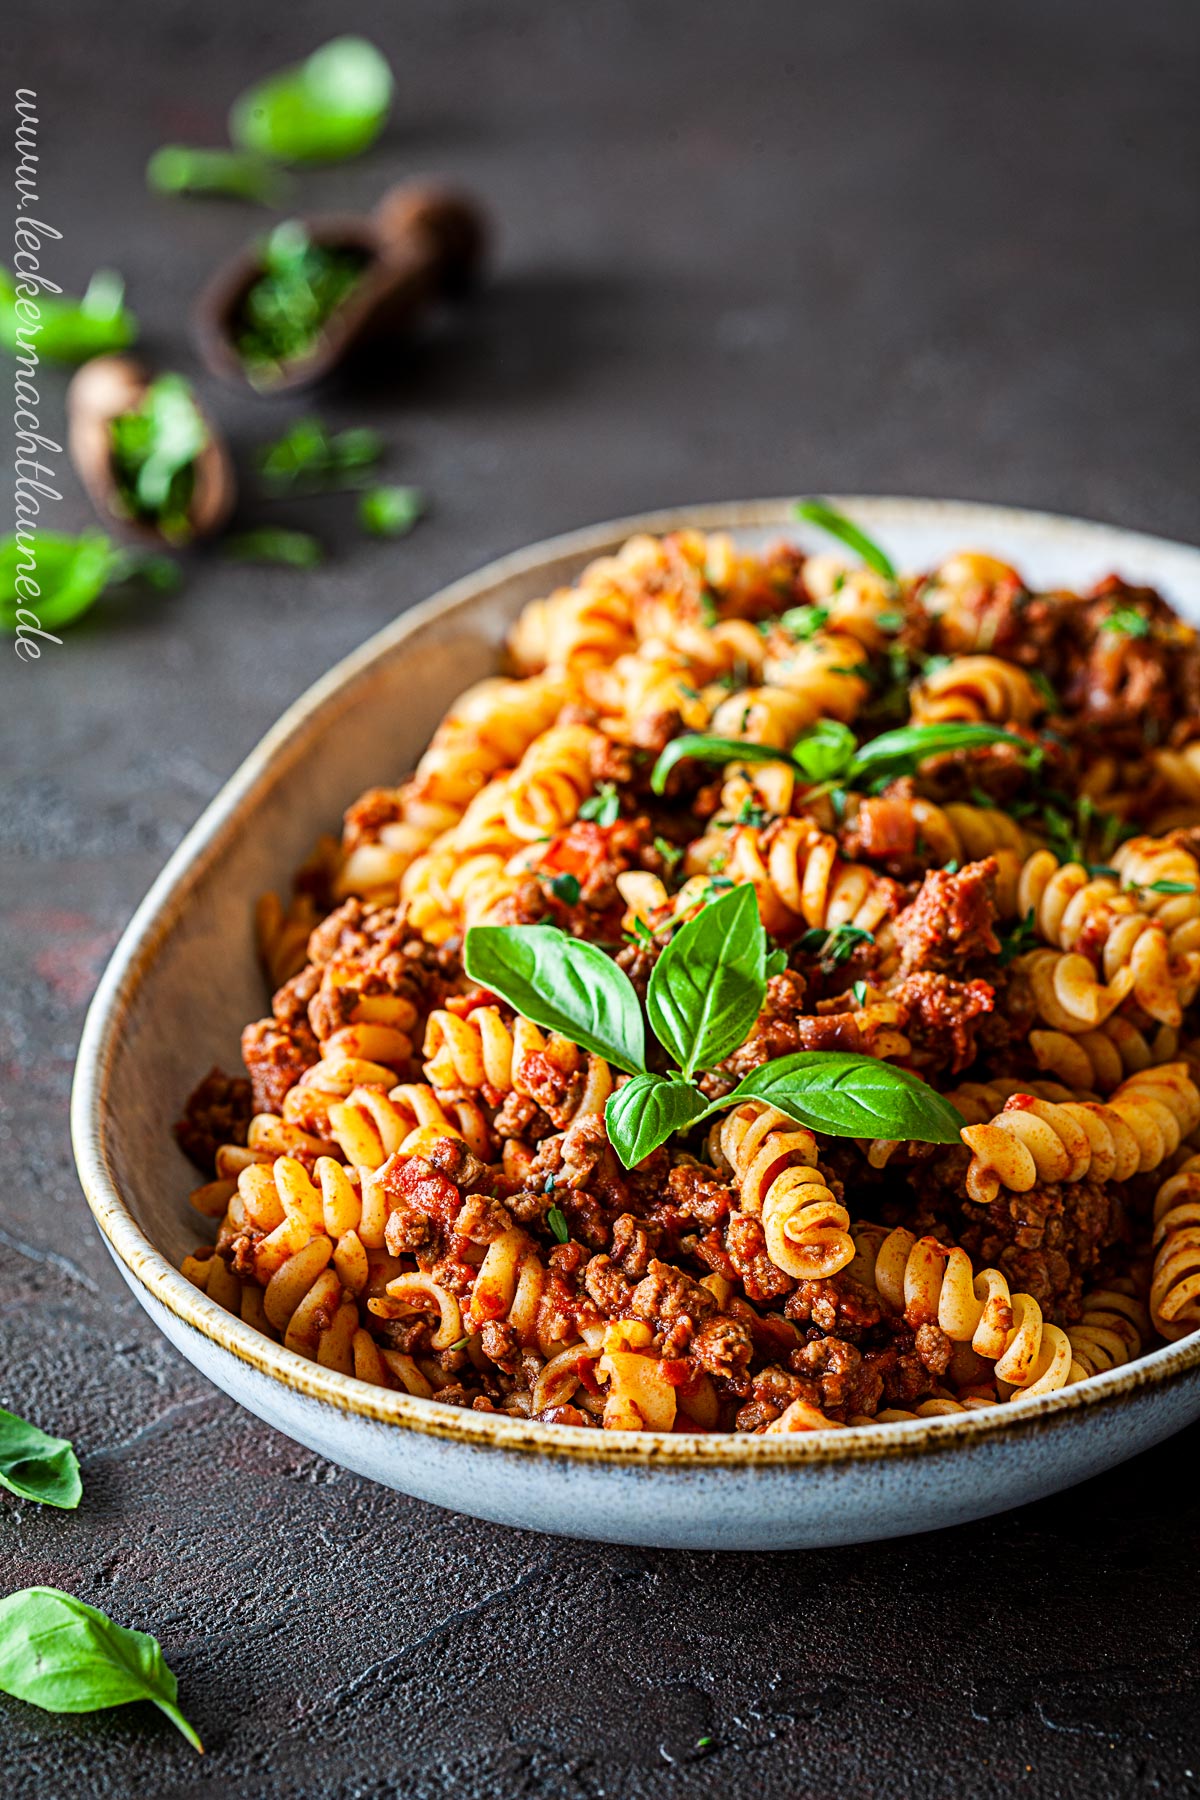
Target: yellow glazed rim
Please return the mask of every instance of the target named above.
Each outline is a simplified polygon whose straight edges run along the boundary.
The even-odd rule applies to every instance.
[[[111,1252],[131,1277],[186,1327],[283,1386],[346,1414],[478,1448],[579,1462],[675,1468],[722,1467],[745,1470],[913,1457],[1047,1432],[1072,1414],[1128,1405],[1143,1390],[1166,1387],[1200,1367],[1200,1333],[1058,1393],[1014,1405],[896,1424],[773,1436],[607,1432],[552,1426],[457,1408],[374,1387],[317,1365],[273,1342],[221,1308],[182,1276],[139,1227],[119,1191],[107,1143],[111,1117],[109,1085],[115,1045],[154,958],[184,912],[203,873],[221,856],[247,810],[280,781],[351,699],[357,685],[429,621],[476,603],[513,580],[569,556],[582,562],[606,553],[634,532],[660,533],[690,526],[704,531],[791,526],[791,501],[770,500],[684,507],[613,521],[553,538],[498,559],[403,614],[331,670],[291,707],[225,785],[172,856],[122,936],[93,999],[81,1038],[71,1102],[72,1142],[87,1202]],[[1038,512],[960,502],[848,496],[830,502],[880,534],[917,516],[923,525],[942,524],[964,544],[988,540],[1000,547],[1012,526],[1035,530],[1047,540],[1096,535],[1132,561],[1150,551],[1193,558],[1200,597],[1200,550],[1142,534]]]

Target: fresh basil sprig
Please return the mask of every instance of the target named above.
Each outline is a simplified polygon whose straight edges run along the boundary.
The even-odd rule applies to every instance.
[[[763,1098],[797,1122],[833,1135],[952,1142],[964,1121],[949,1102],[916,1077],[869,1056],[807,1051],[766,1063],[725,1097],[708,1103],[696,1084],[697,1075],[717,1065],[747,1039],[761,1010],[769,976],[780,971],[780,951],[768,956],[754,888],[746,883],[721,894],[678,931],[656,962],[646,998],[650,1024],[677,1069],[666,1076],[647,1071],[644,1029],[637,994],[624,972],[598,947],[546,926],[476,927],[467,932],[464,955],[467,974],[542,1028],[555,1031],[635,1077],[610,1095],[604,1115],[609,1139],[625,1167],[632,1168],[676,1133],[745,1098]]]
[[[388,63],[376,47],[361,37],[347,35],[329,42],[298,65],[286,69],[249,89],[234,102],[229,123],[231,139],[243,148],[285,162],[314,162],[339,160],[360,154],[376,139],[389,113],[393,91],[393,77]]]
[[[16,1414],[0,1409],[0,1485],[19,1497],[71,1511],[78,1506],[82,1493],[79,1465],[70,1441],[51,1436]]]
[[[797,517],[815,525],[856,552],[864,562],[889,583],[895,583],[898,574],[889,557],[871,539],[849,520],[820,500],[808,499],[796,503],[794,510]]]
[[[139,1700],[149,1700],[165,1714],[197,1751],[204,1751],[199,1736],[177,1705],[177,1678],[167,1664],[155,1637],[116,1625],[105,1613],[56,1588],[36,1587],[15,1592],[0,1601],[0,1690],[53,1713],[84,1713]]]
[[[717,763],[793,761],[809,781],[852,787],[863,780],[892,778],[915,771],[921,762],[934,755],[1006,742],[1034,761],[1041,755],[1040,747],[1005,729],[982,723],[956,721],[903,727],[881,734],[860,747],[851,728],[836,721],[822,720],[803,734],[789,750],[702,734],[685,734],[672,740],[660,755],[650,779],[653,792],[663,794],[670,771],[684,758]]]

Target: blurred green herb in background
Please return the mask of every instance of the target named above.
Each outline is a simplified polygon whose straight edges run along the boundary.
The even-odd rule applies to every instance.
[[[420,489],[410,486],[385,485],[373,489],[363,496],[359,506],[359,519],[363,529],[371,535],[394,538],[405,536],[413,529],[425,510],[425,499]]]
[[[356,428],[330,434],[319,418],[307,417],[296,422],[283,437],[263,447],[258,454],[258,465],[268,485],[278,492],[313,491],[355,485],[362,472],[378,463],[383,453],[384,443],[380,434],[368,428]]]
[[[235,560],[295,567],[314,567],[323,560],[323,548],[316,538],[304,532],[279,528],[258,528],[235,534],[225,539],[222,547],[225,555]]]
[[[170,558],[122,549],[101,533],[87,533],[77,537],[39,532],[34,535],[32,552],[23,550],[12,535],[0,541],[0,629],[16,631],[18,608],[33,609],[43,629],[53,632],[80,619],[107,590],[137,579],[161,592],[175,588],[180,580],[177,566]],[[16,581],[19,574],[40,591],[32,599],[28,593],[17,594]]]
[[[190,535],[189,510],[195,486],[195,461],[210,441],[207,427],[195,401],[190,384],[180,375],[166,374],[151,383],[138,406],[116,417],[110,426],[112,468],[119,492],[132,517],[151,522],[167,537],[183,541]]]
[[[231,140],[244,149],[258,152],[283,162],[336,161],[359,154],[373,143],[388,117],[393,93],[393,78],[387,61],[371,43],[357,36],[343,36],[321,47],[304,61],[262,81],[239,96],[231,110],[229,124]]]
[[[0,340],[12,354],[18,350],[17,331],[24,333],[24,344],[35,349],[39,357],[67,364],[78,364],[104,353],[120,350],[132,344],[138,336],[137,319],[124,307],[124,284],[120,276],[111,271],[97,271],[81,299],[40,292],[32,302],[17,293],[11,273],[0,268]],[[36,320],[24,315],[30,307],[37,307]]]
[[[312,242],[300,221],[290,220],[277,225],[262,245],[262,269],[243,297],[235,327],[237,349],[255,386],[268,387],[286,366],[315,349],[324,325],[358,282],[368,257],[363,252],[329,248]]]
[[[148,161],[146,173],[147,184],[155,192],[170,195],[216,196],[240,199],[269,206],[281,204],[289,185],[280,171],[252,152],[168,145],[157,150]]]

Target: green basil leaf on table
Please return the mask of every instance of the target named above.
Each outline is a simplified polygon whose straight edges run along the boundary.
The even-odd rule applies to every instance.
[[[235,144],[283,162],[337,161],[360,154],[375,141],[387,118],[393,94],[393,77],[388,63],[376,47],[361,37],[349,35],[330,41],[300,64],[288,68],[246,90],[234,103],[229,120],[230,135]]]
[[[103,1612],[57,1589],[35,1586],[0,1599],[0,1690],[53,1713],[83,1713],[140,1700],[149,1700],[168,1717],[197,1751],[203,1751],[200,1739],[177,1705],[177,1679],[167,1664],[155,1637],[117,1625]]]
[[[765,993],[766,935],[759,918],[756,892],[751,884],[742,884],[706,906],[674,935],[653,968],[646,1001],[649,1019],[659,1041],[689,1078],[698,1070],[711,1068],[743,1043],[757,1020]]]
[[[14,1413],[0,1409],[0,1485],[20,1497],[67,1510],[77,1507],[82,1494],[79,1466],[71,1441],[54,1437]]]
[[[466,933],[463,963],[470,978],[501,997],[521,1015],[544,1029],[560,1033],[628,1074],[642,1072],[645,1060],[644,1024],[633,984],[602,949],[548,926],[540,926],[476,926]]]
[[[41,359],[76,365],[102,354],[121,350],[132,344],[138,336],[138,320],[124,307],[124,283],[113,271],[97,271],[81,299],[39,290],[32,294],[20,293],[17,288],[35,285],[0,268],[0,340],[11,353],[24,355],[33,349]]]
[[[254,152],[167,145],[162,147],[149,158],[146,171],[147,184],[154,191],[165,195],[212,196],[238,199],[270,206],[281,204],[288,186],[280,171]]]
[[[639,1074],[612,1094],[606,1104],[605,1123],[609,1139],[624,1167],[632,1168],[677,1132],[684,1130],[707,1110],[705,1100],[691,1083],[648,1074]]]
[[[15,632],[23,621],[17,616],[22,612],[35,614],[41,629],[52,633],[82,617],[108,588],[139,578],[162,591],[176,584],[179,571],[170,558],[123,550],[101,533],[87,533],[78,537],[38,532],[29,551],[19,545],[14,535],[0,541],[0,629]]]
[[[864,533],[848,519],[822,501],[809,499],[796,503],[794,510],[797,517],[818,527],[856,552],[866,564],[887,581],[894,583],[897,577],[896,569],[888,556]]]
[[[223,554],[233,560],[296,567],[313,567],[322,562],[324,553],[319,540],[307,533],[279,528],[261,528],[230,535],[222,544]]]
[[[425,509],[424,495],[420,489],[410,486],[386,485],[374,488],[363,495],[358,510],[360,524],[370,535],[393,538],[401,537],[410,533],[422,516]]]
[[[749,763],[788,761],[788,752],[753,742],[701,734],[685,734],[669,742],[656,762],[651,779],[652,791],[661,795],[665,790],[667,778],[677,762],[687,758],[722,764],[738,760]]]
[[[744,1078],[735,1090],[709,1111],[753,1098],[763,1100],[810,1130],[833,1136],[956,1144],[965,1119],[950,1102],[917,1076],[874,1057],[838,1052],[799,1052],[770,1061]]]

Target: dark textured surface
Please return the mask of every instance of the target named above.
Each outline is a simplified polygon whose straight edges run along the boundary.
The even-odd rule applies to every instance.
[[[386,44],[400,77],[394,126],[368,160],[305,178],[303,205],[367,204],[389,179],[436,168],[478,188],[501,224],[497,280],[476,309],[419,356],[320,399],[332,422],[382,424],[396,477],[428,488],[433,516],[397,548],[359,541],[346,500],[245,510],[314,526],[334,549],[326,569],[302,576],[200,563],[179,596],[160,604],[108,603],[33,669],[3,660],[4,1045],[0,1400],[78,1441],[87,1491],[77,1516],[44,1513],[0,1494],[0,1588],[57,1583],[160,1635],[210,1753],[200,1761],[148,1707],[73,1721],[0,1700],[5,1795],[470,1796],[889,1796],[1198,1793],[1196,1431],[1067,1496],[937,1538],[779,1558],[645,1553],[539,1539],[435,1511],[345,1475],[263,1427],[207,1386],[153,1331],[103,1258],[72,1171],[64,1119],[75,1041],[94,979],[134,904],[200,807],[289,700],[394,611],[500,550],[599,517],[676,501],[816,489],[953,494],[1073,511],[1193,539],[1200,535],[1194,450],[1195,8],[1190,4],[835,5],[432,0],[406,5],[62,4],[22,17],[12,74],[42,97],[43,215],[63,231],[54,272],[76,289],[101,261],[123,269],[152,355],[193,367],[181,319],[199,281],[261,218],[234,205],[169,203],[143,191],[144,156],[163,140],[219,141],[225,104],[244,79],[355,25]],[[303,409],[207,391],[242,451]],[[72,481],[55,523],[86,518]],[[62,381],[46,379],[47,419],[61,419]]]

